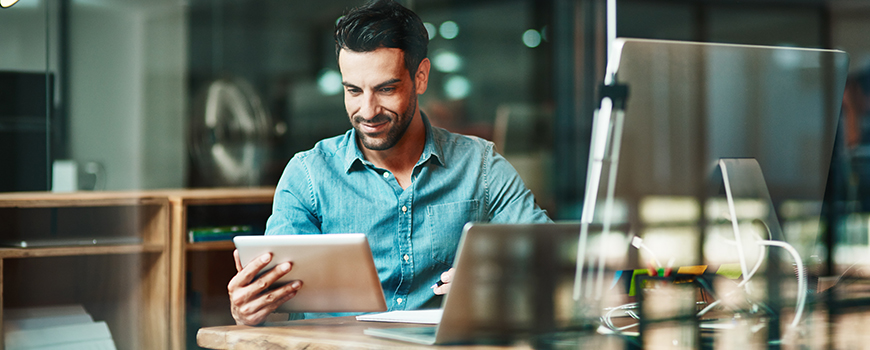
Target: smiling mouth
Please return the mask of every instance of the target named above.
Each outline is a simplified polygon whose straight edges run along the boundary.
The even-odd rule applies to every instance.
[[[385,121],[377,123],[359,123],[360,128],[364,133],[369,134],[377,134],[385,131],[387,124],[388,126],[388,121]]]

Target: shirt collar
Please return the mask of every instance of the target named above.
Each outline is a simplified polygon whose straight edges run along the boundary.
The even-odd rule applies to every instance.
[[[444,166],[444,161],[442,145],[443,140],[435,138],[435,134],[434,129],[430,123],[427,116],[421,110],[421,115],[426,131],[426,142],[420,159],[415,166],[421,165],[431,159],[438,164]]]
[[[426,139],[423,151],[420,158],[415,166],[418,166],[432,159],[438,164],[444,165],[440,140],[436,140],[434,136],[434,131],[426,115],[421,110],[421,117],[423,121],[425,129]],[[346,135],[345,139],[346,145],[346,150],[344,158],[344,169],[346,174],[353,170],[355,164],[366,165],[372,165],[372,163],[366,160],[356,141],[357,139],[357,129],[351,128]]]

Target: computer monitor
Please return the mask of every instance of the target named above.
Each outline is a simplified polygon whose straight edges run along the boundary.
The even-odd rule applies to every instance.
[[[686,42],[621,38],[616,41],[611,65],[616,83],[628,86],[628,95],[619,145],[612,144],[614,134],[609,134],[608,155],[618,145],[618,159],[605,158],[598,179],[596,207],[605,205],[610,177],[615,210],[606,219],[598,209],[594,222],[609,220],[613,226],[640,236],[662,232],[677,238],[661,238],[657,244],[677,257],[677,264],[704,263],[703,248],[699,246],[701,233],[710,231],[718,221],[729,221],[727,212],[717,200],[722,187],[721,178],[715,176],[719,159],[752,158],[758,161],[770,192],[770,198],[777,209],[798,207],[804,217],[818,219],[825,192],[848,67],[848,54],[837,50]],[[747,202],[745,210],[748,216],[764,216],[765,209]],[[598,130],[614,130],[620,126],[611,123]],[[801,253],[810,254],[808,244]],[[774,237],[785,241],[790,237]]]
[[[631,241],[641,252],[636,262],[637,269],[655,265],[714,265],[740,262],[741,277],[747,277],[748,267],[775,255],[764,251],[764,242],[790,242],[807,264],[820,245],[822,204],[825,197],[849,61],[846,52],[834,50],[617,38],[608,63],[608,78],[614,78],[607,92],[628,91],[626,106],[610,96],[604,99],[594,122],[583,220],[584,226],[602,227],[603,232]],[[782,304],[788,297],[779,277],[798,274],[797,285],[803,284],[801,268],[777,264],[780,259],[767,260],[768,271],[761,273],[767,305]],[[786,217],[799,225],[778,225]],[[743,234],[754,236],[751,240],[740,240]],[[741,283],[750,297],[752,289]]]

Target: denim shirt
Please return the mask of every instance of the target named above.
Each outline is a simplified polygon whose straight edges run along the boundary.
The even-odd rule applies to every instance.
[[[424,114],[426,137],[424,149],[412,172],[412,183],[403,190],[393,174],[368,162],[356,143],[356,132],[353,128],[343,135],[321,140],[310,150],[296,154],[288,163],[276,188],[272,213],[267,222],[266,234],[304,234],[363,233],[367,236],[389,311],[440,307],[441,297],[434,294],[431,287],[452,266],[464,224],[470,222],[516,223],[551,222],[545,212],[536,205],[534,198],[514,169],[502,156],[495,152],[493,143],[477,137],[456,134],[431,126]],[[346,315],[350,314],[309,314],[305,318]]]

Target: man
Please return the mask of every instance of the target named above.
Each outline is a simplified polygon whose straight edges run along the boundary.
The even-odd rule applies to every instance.
[[[427,55],[428,35],[419,16],[391,0],[377,0],[350,11],[335,26],[336,53],[345,89],[345,105],[352,127],[346,134],[320,141],[311,150],[297,154],[289,162],[277,186],[272,213],[267,223],[266,234],[333,233],[363,232],[369,240],[389,310],[437,308],[450,283],[430,289],[438,281],[448,282],[452,275],[451,267],[463,226],[468,222],[550,222],[546,213],[535,204],[534,197],[508,162],[494,151],[492,143],[479,138],[455,134],[432,126],[419,108],[416,97],[427,90],[430,65]],[[259,325],[278,306],[293,297],[305,285],[303,280],[272,290],[266,288],[293,267],[286,262],[258,278],[253,278],[272,258],[267,254],[242,268],[236,252],[235,257],[238,273],[228,284],[233,314],[238,324]],[[317,314],[305,314],[306,318],[324,316]]]

